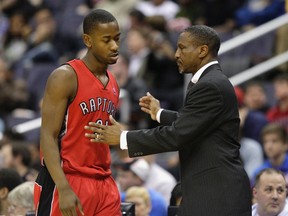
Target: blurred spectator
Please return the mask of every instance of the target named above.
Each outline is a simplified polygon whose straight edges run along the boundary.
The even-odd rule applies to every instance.
[[[165,152],[167,153],[156,154],[155,157],[155,162],[160,166],[166,170],[173,175],[173,176],[178,182],[180,179],[180,169],[179,160],[179,156],[178,152]]]
[[[56,33],[54,41],[53,41],[56,45],[57,51],[61,54],[58,60],[59,64],[64,63],[70,59],[74,58],[79,49],[81,49],[85,47],[82,40],[82,23],[83,19],[90,11],[100,0],[71,0],[67,1],[49,0],[45,0],[46,5],[48,6],[53,14],[54,21],[56,22]]]
[[[132,10],[138,2],[142,1],[140,0],[125,0],[125,3],[123,3],[123,0],[107,0],[103,1],[99,1],[95,6],[95,8],[105,8],[105,10],[107,10],[115,16],[120,26],[120,29],[127,29],[128,25],[129,27],[129,21],[128,23],[129,18],[129,14],[130,10]]]
[[[251,81],[246,84],[245,83],[244,92],[244,99],[243,103],[251,110],[259,111],[265,114],[269,108],[269,106],[265,88],[263,84],[259,81]]]
[[[28,95],[27,85],[25,81],[21,79],[17,80],[13,80],[13,73],[11,70],[10,66],[5,58],[0,56],[0,117],[12,112],[14,109],[19,108],[26,108],[27,106],[29,94]]]
[[[170,59],[166,56],[161,56],[161,52],[154,51],[149,54],[148,59],[148,66],[146,74],[150,77],[154,77],[151,83],[150,90],[151,94],[157,98],[161,101],[161,107],[166,109],[177,110],[180,108],[183,103],[184,93],[183,84],[184,86],[184,81],[183,76],[181,76],[176,67],[177,67],[176,62]],[[159,45],[162,46],[162,44]]]
[[[127,47],[124,48],[127,49],[122,51],[128,56],[129,60],[129,76],[143,78],[143,74],[145,74],[146,66],[146,62],[147,56],[149,52],[148,45],[148,41],[147,40],[149,32],[146,28],[142,29],[137,28],[137,29],[133,28],[128,31],[125,40],[124,44],[125,43]]]
[[[8,215],[8,203],[7,196],[8,198],[8,193],[21,183],[21,178],[17,172],[17,171],[11,168],[4,168],[0,167],[0,215],[4,215],[4,216]]]
[[[265,128],[263,128],[262,134],[262,138],[263,142],[264,152],[267,157],[267,160],[259,167],[255,170],[254,174],[253,183],[257,174],[262,170],[266,168],[274,168],[281,171],[286,175],[288,175],[288,158],[287,149],[288,145],[287,140],[287,133],[285,129],[281,125],[273,123],[269,123]]]
[[[288,215],[288,202],[286,198],[286,191],[287,193],[285,177],[282,172],[275,169],[269,168],[271,169],[266,169],[261,171],[257,176],[255,185],[253,189],[253,195],[256,202],[252,207],[252,216],[264,216],[271,215],[284,216]]]
[[[261,132],[264,126],[268,125],[268,120],[264,114],[262,112],[249,109],[245,104],[244,101],[245,97],[244,93],[242,89],[238,87],[235,87],[235,90],[238,101],[239,109],[240,122],[241,132],[241,136],[243,137],[250,138],[260,143],[261,143]]]
[[[144,14],[140,11],[134,8],[130,10],[128,20],[128,24],[127,29],[132,28],[140,28],[146,26],[145,18],[146,18]]]
[[[242,162],[243,162],[244,168],[249,178],[251,184],[252,184],[255,170],[261,166],[263,164],[264,160],[264,154],[263,149],[260,143],[250,138],[244,137],[243,136],[240,140],[241,147],[240,150],[240,154]]]
[[[4,11],[2,12],[8,16],[8,17],[16,11],[22,11],[26,14],[24,15],[31,16],[35,12],[35,8],[43,4],[43,0],[36,0],[38,1],[32,0],[1,0],[0,9],[0,11]]]
[[[31,21],[32,25],[32,31],[28,39],[28,48],[21,59],[17,62],[16,62],[14,67],[15,73],[15,78],[22,78],[26,79],[29,75],[29,71],[25,70],[27,68],[32,64],[42,62],[47,62],[54,63],[58,62],[58,58],[60,57],[59,50],[56,48],[60,48],[55,45],[61,42],[57,40],[56,35],[57,25],[56,21],[53,16],[51,9],[45,6],[42,6],[37,9]]]
[[[179,72],[174,56],[175,52],[174,48],[171,43],[170,33],[166,31],[166,21],[155,16],[151,17],[147,20],[147,24],[151,26],[150,32],[147,38],[148,40],[148,44],[149,52],[146,58],[146,70],[144,74],[143,73],[143,78],[146,82],[151,93],[153,95],[161,101],[161,106],[167,109],[176,110],[180,108],[183,103],[184,93],[183,87],[184,83],[184,78]]]
[[[205,9],[203,19],[204,20],[204,24],[209,26],[215,29],[219,34],[221,40],[224,41],[233,37],[233,33],[236,27],[234,16],[235,12],[241,7],[244,1],[244,0],[233,1],[229,0],[208,0],[204,1],[204,7]]]
[[[9,21],[9,27],[6,32],[4,36],[3,45],[3,54],[6,58],[10,64],[12,64],[17,61],[21,58],[28,48],[28,38],[32,30],[30,25],[28,23],[28,19],[22,11],[16,11],[10,16]]]
[[[31,152],[27,145],[28,144],[24,142],[8,141],[9,142],[3,144],[1,150],[1,152],[4,158],[4,167],[9,168],[14,168],[18,172],[21,177],[23,181],[33,181],[36,179],[38,172],[34,169],[31,167],[32,161],[32,157]]]
[[[273,81],[274,91],[274,95],[276,102],[276,104],[269,109],[268,110],[266,114],[269,121],[272,122],[276,122],[282,124],[286,129],[288,133],[288,74],[286,73],[281,73],[276,76]]]
[[[235,12],[235,19],[238,27],[247,28],[249,28],[260,25],[273,19],[285,13],[285,4],[284,0],[248,0],[246,4]]]
[[[284,4],[284,0],[248,0],[244,6],[238,9],[235,13],[235,17],[236,25],[240,32],[248,31],[273,19],[285,13]],[[277,32],[277,30],[265,34],[257,38],[257,40],[253,40],[238,48],[242,51],[242,56],[249,56],[250,60],[250,66],[256,65],[261,62],[265,60],[270,58],[274,55],[275,49],[278,46],[275,32]]]
[[[204,4],[205,1],[197,0],[179,0],[177,1],[180,7],[180,9],[176,15],[177,18],[181,17],[182,18],[186,18],[194,25],[199,24],[203,24],[204,20],[203,21],[205,11]]]
[[[242,135],[248,138],[250,138],[260,143],[261,143],[261,137],[260,135],[262,130],[269,122],[266,117],[262,112],[258,111],[248,110],[250,109],[244,106],[243,107],[239,109],[240,119],[241,119]]]
[[[9,208],[8,209],[9,216],[33,216],[35,215],[34,208],[34,200],[33,196],[34,186],[34,182],[30,181],[21,184],[14,188],[13,190],[9,192],[8,197]]]
[[[174,2],[170,0],[152,0],[144,1],[146,0],[142,0],[137,4],[136,5],[136,9],[140,11],[146,16],[148,17],[151,16],[159,15],[164,17],[167,21],[175,17],[179,10],[179,5]]]
[[[129,188],[126,193],[126,197],[125,201],[135,203],[135,216],[148,216],[151,214],[149,214],[151,210],[151,203],[149,193],[148,191],[145,187],[141,187],[133,186]]]
[[[120,88],[120,104],[123,99],[123,95],[122,93],[126,91],[126,96],[129,101],[130,106],[128,109],[120,105],[120,114],[124,112],[130,112],[125,115],[128,115],[128,122],[123,122],[120,115],[120,121],[120,122],[128,124],[128,128],[135,129],[145,128],[147,125],[147,119],[145,113],[141,111],[139,104],[139,98],[146,94],[147,90],[146,84],[141,78],[129,76],[128,71],[129,59],[122,55],[123,56],[119,56],[117,63],[109,66],[109,70],[113,73],[117,81]]]
[[[145,172],[148,172],[147,176],[145,180],[145,185],[148,189],[149,188],[153,189],[159,193],[163,196],[165,200],[167,205],[168,205],[171,197],[171,192],[175,186],[176,185],[176,181],[173,175],[163,168],[156,163],[156,155],[150,155],[148,156],[143,157],[143,159],[139,159],[139,161],[143,160],[147,162],[149,167],[147,171]]]
[[[240,142],[241,146],[240,150],[240,154],[242,162],[243,162],[244,168],[251,182],[252,180],[255,169],[262,165],[264,161],[264,154],[263,149],[260,143],[260,134],[262,129],[267,123],[264,114],[249,110],[243,103],[244,99],[244,94],[241,88],[236,86],[234,89],[237,97],[238,103],[240,122]],[[258,129],[256,130],[251,130],[257,135],[251,135],[249,130],[246,128]],[[264,119],[265,121],[261,121]]]
[[[171,44],[159,30],[153,30],[145,28],[143,29],[129,29],[126,40],[128,51],[127,55],[129,59],[129,76],[141,78],[145,82],[149,91],[162,102],[162,107],[169,109],[173,109],[178,110],[183,102],[183,77],[179,74],[176,63],[174,59],[174,52]],[[149,128],[158,123],[156,122],[149,119],[148,126]]]
[[[118,183],[122,202],[123,200],[124,202],[126,198],[126,192],[130,187],[135,186],[142,186],[146,187],[148,189],[152,207],[151,209],[150,216],[166,216],[167,214],[167,205],[162,195],[154,190],[145,186],[145,180],[147,179],[149,166],[147,162],[143,159],[139,160],[133,160],[129,162],[116,162],[115,161],[114,166],[116,173],[116,182]]]

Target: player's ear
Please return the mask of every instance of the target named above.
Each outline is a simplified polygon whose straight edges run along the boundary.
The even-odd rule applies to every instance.
[[[91,46],[91,41],[92,41],[90,36],[87,34],[83,34],[82,37],[84,43],[87,47],[88,48],[92,47]]]

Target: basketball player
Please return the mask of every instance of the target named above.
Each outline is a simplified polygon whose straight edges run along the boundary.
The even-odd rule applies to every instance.
[[[34,195],[36,215],[43,216],[72,216],[81,215],[94,216],[121,215],[119,192],[115,183],[111,176],[110,163],[111,163],[109,146],[99,143],[91,144],[88,139],[84,137],[84,127],[90,120],[108,126],[109,114],[114,116],[117,108],[119,96],[119,89],[115,79],[107,69],[108,65],[116,63],[118,56],[120,33],[118,23],[113,15],[102,9],[92,10],[84,19],[83,26],[83,39],[88,51],[82,59],[74,59],[54,70],[48,79],[43,101],[42,114],[42,122],[40,144],[43,157],[43,166],[36,181]]]

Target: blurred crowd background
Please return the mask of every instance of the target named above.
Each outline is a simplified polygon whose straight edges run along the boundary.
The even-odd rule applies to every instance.
[[[151,121],[148,116],[141,111],[138,105],[138,99],[148,91],[160,101],[163,108],[176,110],[182,106],[187,77],[179,74],[174,57],[179,32],[191,25],[204,24],[214,28],[219,34],[222,43],[285,14],[285,0],[132,0],[1,0],[0,5],[0,169],[14,169],[21,176],[21,182],[34,181],[40,168],[39,153],[39,120],[41,116],[41,102],[47,78],[54,69],[69,60],[81,57],[86,50],[81,38],[83,17],[92,9],[101,8],[110,11],[120,23],[121,32],[120,58],[116,64],[108,67],[115,76],[121,89],[120,107],[116,118],[128,129],[154,128],[158,124]],[[253,186],[255,176],[263,167],[275,167],[288,174],[287,136],[288,124],[288,62],[266,73],[235,87],[238,99],[241,122],[240,141],[242,146],[240,152],[245,168]],[[130,186],[144,186],[158,193],[166,210],[169,204],[172,190],[179,180],[178,153],[174,152],[134,159],[130,159],[125,151],[121,151],[117,148],[111,148],[113,174],[118,182],[120,192],[126,192]],[[219,60],[225,74],[229,77],[271,58],[276,55],[288,50],[288,26],[284,25],[276,30],[264,35],[220,56]],[[27,122],[30,123],[21,130],[17,126]],[[162,205],[154,203],[154,212],[156,207]],[[158,216],[165,215],[158,212]]]

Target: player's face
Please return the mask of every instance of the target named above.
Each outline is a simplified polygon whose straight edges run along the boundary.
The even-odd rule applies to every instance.
[[[177,45],[177,49],[175,55],[175,56],[179,71],[181,74],[186,73],[193,73],[193,74],[197,71],[199,66],[201,62],[201,60],[199,57],[200,51],[200,47],[202,46],[196,46],[193,37],[191,37],[190,33],[184,32],[180,34]]]
[[[277,215],[283,210],[285,202],[286,194],[286,190],[285,181],[282,175],[278,174],[270,174],[264,173],[260,178],[259,185],[258,187],[253,189],[253,193],[256,200],[258,204],[258,212],[260,216],[260,212],[264,215]]]
[[[111,23],[99,24],[97,25],[97,29],[95,29],[91,35],[89,35],[91,41],[90,42],[90,47],[88,47],[92,53],[92,54],[97,61],[104,64],[112,64],[116,63],[119,55],[120,33],[119,27],[117,22],[109,22]]]

